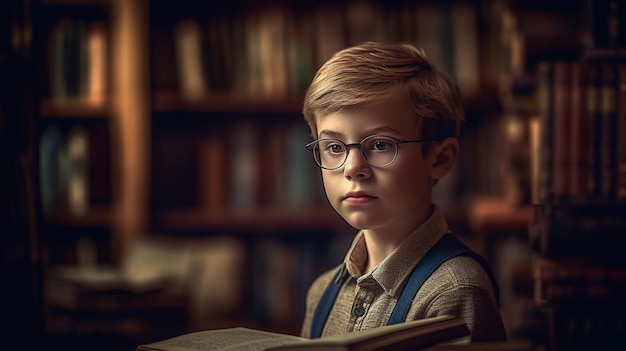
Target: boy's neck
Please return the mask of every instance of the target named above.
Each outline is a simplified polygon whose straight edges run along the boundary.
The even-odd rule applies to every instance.
[[[392,229],[381,230],[377,229],[369,230],[363,230],[364,239],[366,244],[367,252],[367,261],[365,267],[364,273],[370,272],[388,256],[409,236],[422,224],[429,218],[432,212],[432,205],[430,211],[426,211],[423,215],[414,217],[414,221],[403,226],[402,225]]]

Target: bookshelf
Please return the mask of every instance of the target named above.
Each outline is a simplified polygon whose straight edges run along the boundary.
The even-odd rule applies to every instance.
[[[496,78],[488,66],[497,59],[491,49],[493,37],[488,1],[452,1],[445,4],[435,1],[344,1],[298,2],[276,1],[261,2],[237,1],[218,5],[195,1],[182,1],[174,9],[170,3],[152,1],[150,5],[149,55],[150,197],[149,231],[183,237],[227,235],[242,239],[250,251],[245,277],[253,277],[252,286],[269,288],[277,282],[269,277],[293,274],[267,262],[271,256],[289,266],[299,266],[304,277],[285,289],[292,292],[287,300],[303,302],[306,288],[314,275],[340,261],[354,231],[345,224],[329,206],[324,197],[318,170],[303,147],[311,138],[303,121],[301,107],[304,90],[316,69],[337,50],[367,39],[418,43],[460,81],[469,119],[476,120],[497,110],[494,103]],[[285,332],[298,333],[303,305],[296,305],[290,314],[271,309],[272,300],[264,291],[244,297],[242,317]]]
[[[2,256],[0,269],[2,322],[5,327],[2,332],[5,348],[39,349],[45,330],[42,317],[44,310],[43,300],[42,273],[43,268],[37,219],[39,211],[36,206],[37,193],[36,154],[36,112],[33,105],[37,82],[35,53],[33,38],[33,9],[20,1],[3,1],[0,5],[0,78],[0,223]]]
[[[237,0],[221,4],[193,0],[167,1],[82,0],[44,0],[36,2],[41,14],[35,21],[38,35],[40,85],[37,108],[39,135],[55,127],[61,140],[78,126],[89,135],[88,161],[89,197],[78,209],[65,205],[45,212],[41,219],[48,264],[78,264],[86,257],[77,248],[96,249],[96,264],[120,264],[136,243],[148,237],[163,235],[178,243],[205,241],[214,249],[206,280],[223,281],[223,291],[203,281],[202,289],[216,288],[219,296],[238,297],[237,303],[228,300],[216,309],[194,300],[190,308],[207,313],[195,316],[193,328],[245,325],[298,334],[306,288],[316,274],[340,261],[354,232],[329,206],[324,197],[317,168],[303,146],[310,138],[301,114],[302,94],[315,69],[337,49],[368,39],[412,42],[421,46],[459,81],[466,105],[467,122],[462,141],[464,150],[449,193],[439,199],[456,209],[466,193],[495,194],[516,205],[501,216],[502,207],[488,203],[475,207],[478,230],[491,234],[511,230],[523,230],[532,213],[526,193],[530,180],[522,177],[530,156],[518,153],[507,177],[494,171],[507,156],[492,140],[506,140],[498,126],[510,121],[523,124],[527,117],[504,118],[532,110],[532,74],[536,61],[579,53],[570,47],[573,31],[568,21],[557,21],[559,36],[548,39],[563,45],[567,50],[543,42],[525,48],[536,56],[520,65],[513,52],[519,47],[499,47],[503,29],[493,17],[507,1],[295,1],[261,1]],[[49,50],[59,24],[80,23],[81,28],[95,27],[105,31],[100,84],[93,88],[92,95],[75,92],[88,86],[80,65],[57,62]],[[500,65],[505,55],[521,74],[507,81]],[[543,32],[531,34],[535,40],[552,30],[546,23],[554,17],[540,17]],[[55,81],[71,68],[71,89]],[[450,214],[465,229],[467,214],[462,210]],[[235,262],[240,269],[221,275],[218,268]],[[227,289],[244,284],[245,295]],[[523,151],[521,142],[505,150]],[[506,95],[512,85],[515,95]],[[84,245],[86,235],[93,245]]]
[[[500,93],[505,113],[523,121],[529,153],[525,159],[525,169],[529,178],[525,185],[529,203],[534,206],[533,220],[528,227],[528,246],[532,250],[531,269],[534,290],[526,313],[532,323],[540,323],[533,337],[549,350],[572,350],[623,347],[623,310],[625,262],[623,258],[625,224],[622,214],[626,211],[619,171],[624,149],[620,143],[624,122],[623,73],[626,58],[623,54],[626,33],[623,20],[626,7],[622,1],[590,1],[582,0],[567,8],[545,6],[536,2],[508,4],[502,24],[513,44],[503,45],[506,62]],[[544,25],[535,25],[540,17],[552,19]],[[554,45],[553,50],[546,49],[544,45]]]
[[[60,1],[45,1],[36,4],[35,30],[37,37],[37,52],[40,77],[37,96],[38,118],[37,140],[39,149],[38,166],[41,197],[42,225],[41,236],[49,264],[75,263],[76,246],[71,243],[78,236],[88,236],[92,232],[98,232],[97,236],[108,236],[112,213],[113,199],[113,172],[114,158],[111,151],[111,137],[115,133],[112,121],[114,114],[110,101],[110,57],[111,37],[109,25],[109,8],[106,1],[94,1],[85,3]],[[109,244],[98,251],[98,259],[109,263],[112,256]]]

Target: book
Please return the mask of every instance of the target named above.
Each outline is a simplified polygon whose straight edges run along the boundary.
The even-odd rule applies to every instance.
[[[241,327],[199,331],[152,343],[139,345],[135,351],[168,351],[209,350],[249,351],[256,350],[272,351],[287,350],[377,350],[385,348],[392,348],[397,351],[423,348],[458,338],[469,334],[467,327],[460,319],[450,316],[440,316],[366,330],[313,339],[308,339],[295,336]]]
[[[552,194],[558,198],[567,198],[569,187],[570,159],[570,142],[571,134],[568,126],[571,125],[570,95],[571,83],[571,71],[569,62],[558,61],[553,63],[553,93],[552,97],[553,101],[552,108],[553,117],[552,124],[553,131],[552,166]]]
[[[44,131],[41,136],[39,148],[39,159],[41,203],[43,212],[47,213],[60,207],[62,197],[60,193],[60,168],[61,164],[60,159],[63,148],[64,141],[60,129],[55,126],[49,126]]]
[[[234,211],[247,211],[255,208],[258,204],[260,192],[260,188],[259,173],[261,169],[260,146],[260,138],[258,124],[251,120],[247,120],[233,126],[231,132],[231,140],[228,146],[231,153],[229,161],[229,204]]]
[[[580,62],[572,62],[571,72],[570,109],[571,110],[570,117],[571,121],[570,128],[570,166],[569,193],[572,200],[577,201],[582,201],[586,198],[587,178],[587,138],[586,119],[587,103],[586,94],[587,64]]]
[[[452,55],[455,77],[462,95],[466,98],[474,97],[479,93],[481,68],[479,51],[478,36],[477,15],[475,5],[463,2],[453,4],[451,10],[452,40],[453,44]]]
[[[626,201],[626,63],[620,63],[618,66],[618,76],[619,86],[617,99],[618,103],[617,110],[617,131],[618,135],[616,137],[617,141],[616,150],[616,195],[617,201]]]
[[[587,108],[586,112],[587,122],[586,126],[587,132],[587,197],[591,199],[597,198],[599,194],[600,170],[600,132],[601,110],[600,102],[601,96],[601,77],[599,64],[593,62],[589,64],[589,69],[587,77],[588,81],[586,90],[587,102]]]
[[[107,83],[108,69],[107,54],[108,50],[107,43],[107,28],[105,23],[101,21],[97,21],[88,25],[87,34],[87,54],[88,58],[87,66],[88,76],[86,77],[87,83],[86,93],[87,103],[93,106],[103,106],[107,98]]]
[[[175,29],[175,37],[177,65],[180,82],[180,87],[182,95],[187,99],[194,100],[201,98],[207,90],[203,63],[205,58],[203,51],[202,40],[203,40],[201,26],[197,21],[191,19],[187,19],[180,22]]]
[[[228,157],[225,151],[227,144],[223,137],[217,133],[213,133],[206,138],[200,141],[198,147],[198,168],[200,181],[199,186],[200,206],[208,210],[226,208],[228,201],[228,188],[224,185],[228,184],[227,173]]]
[[[72,214],[77,215],[85,215],[88,209],[90,196],[89,191],[89,158],[90,138],[89,133],[84,127],[75,127],[68,132],[67,140],[68,174],[68,192],[67,196],[69,209]]]
[[[610,62],[602,62],[601,67],[600,113],[600,119],[599,123],[600,129],[599,133],[600,171],[600,184],[599,188],[601,199],[608,201],[613,200],[615,192],[615,184],[614,180],[616,171],[615,166],[616,137],[617,99],[618,84],[617,73],[617,64]]]
[[[552,97],[553,71],[553,65],[549,62],[543,61],[538,63],[536,72],[537,78],[537,84],[536,95],[538,107],[538,115],[539,125],[537,150],[539,151],[536,156],[539,169],[536,182],[535,203],[543,203],[547,198],[552,186],[552,164],[553,160],[552,125],[553,118],[552,109],[553,101]]]

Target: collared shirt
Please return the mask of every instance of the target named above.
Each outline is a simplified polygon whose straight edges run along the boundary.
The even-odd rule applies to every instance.
[[[301,335],[309,338],[313,315],[324,291],[339,269],[341,273],[338,278],[343,284],[324,327],[322,336],[369,329],[386,325],[407,280],[413,269],[423,257],[448,230],[446,221],[438,207],[434,206],[431,216],[378,265],[371,272],[365,272],[367,260],[366,244],[362,231],[357,234],[342,264],[324,273],[316,279],[310,287],[307,296],[306,310]],[[406,320],[414,320],[444,315],[454,315],[464,320],[472,335],[456,342],[505,340],[506,336],[496,299],[489,276],[478,261],[466,256],[459,256],[444,262],[424,283],[417,293],[411,304]]]

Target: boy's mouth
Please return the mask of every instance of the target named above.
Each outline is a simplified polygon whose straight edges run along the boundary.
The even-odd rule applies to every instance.
[[[349,192],[341,199],[344,201],[359,203],[365,202],[377,198],[364,192]]]

